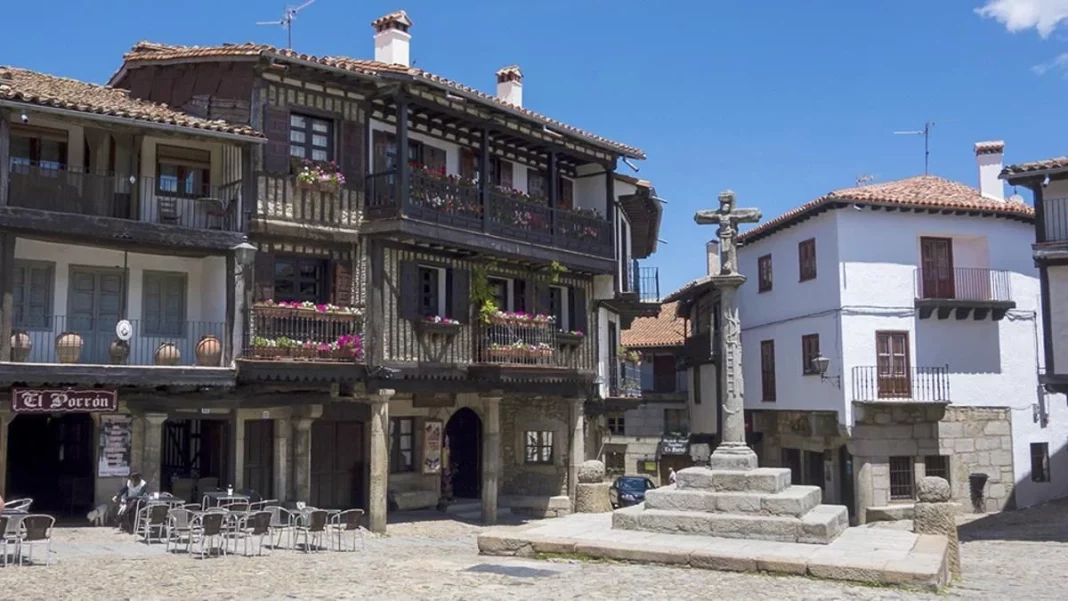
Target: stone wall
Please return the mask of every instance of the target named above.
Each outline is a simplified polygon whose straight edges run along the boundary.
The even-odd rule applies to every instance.
[[[965,511],[972,511],[968,478],[970,473],[986,473],[989,477],[984,492],[985,510],[989,512],[1011,508],[1014,488],[1013,442],[1011,432],[1011,412],[1007,407],[951,407],[947,409],[945,417],[938,423],[939,454],[950,457],[951,467],[950,482],[954,501],[958,502]]]
[[[501,424],[502,464],[500,494],[514,496],[549,496],[568,495],[569,429],[569,403],[561,399],[534,399],[506,397],[501,402],[500,416]],[[549,431],[553,433],[552,463],[547,465],[528,464],[525,460],[525,436],[527,431]]]

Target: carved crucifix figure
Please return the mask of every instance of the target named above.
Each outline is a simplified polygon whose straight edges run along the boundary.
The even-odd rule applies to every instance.
[[[701,225],[719,225],[717,232],[720,242],[721,264],[720,274],[712,276],[711,280],[719,292],[720,356],[720,375],[722,386],[722,428],[719,445],[713,453],[710,462],[714,469],[751,469],[757,467],[757,455],[745,444],[744,411],[744,385],[742,371],[740,325],[737,298],[737,290],[746,280],[737,270],[737,243],[738,224],[759,222],[762,213],[754,208],[739,209],[734,206],[735,194],[728,190],[719,195],[720,209],[700,211],[695,214],[695,222]]]

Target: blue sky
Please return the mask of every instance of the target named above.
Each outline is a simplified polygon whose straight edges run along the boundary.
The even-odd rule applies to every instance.
[[[647,262],[660,267],[664,293],[704,273],[703,243],[714,230],[693,225],[693,211],[714,206],[717,192],[727,187],[737,191],[740,205],[760,207],[767,219],[831,190],[851,186],[862,173],[886,181],[923,173],[922,137],[892,135],[893,130],[919,129],[927,119],[936,122],[932,140],[931,173],[975,185],[977,176],[971,144],[979,140],[1004,139],[1009,163],[1067,154],[1068,124],[1062,113],[1068,73],[1068,33],[1058,27],[1068,16],[1068,0],[899,0],[895,2],[807,2],[542,0],[534,3],[515,0],[318,0],[296,20],[294,48],[305,53],[372,57],[371,19],[401,7],[414,19],[412,53],[416,65],[491,93],[495,69],[517,62],[524,71],[524,105],[549,116],[647,151],[639,176],[651,179],[667,202],[659,252]],[[140,39],[193,45],[251,41],[285,45],[284,30],[253,23],[281,17],[284,1],[183,0],[180,5],[129,0],[53,0],[49,2],[8,2],[0,29],[0,63],[103,83],[120,64],[121,54]]]

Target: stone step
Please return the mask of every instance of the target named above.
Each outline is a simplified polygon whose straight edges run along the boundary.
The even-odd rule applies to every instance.
[[[613,515],[613,528],[677,534],[690,534],[726,538],[748,539],[817,544],[829,544],[848,526],[848,515],[845,506],[820,505],[800,518],[789,516],[769,516],[765,515],[649,509],[639,505],[615,511]]]
[[[652,490],[646,492],[645,505],[647,509],[657,509],[708,512],[776,515],[800,517],[821,503],[822,497],[821,488],[814,486],[792,486],[775,494],[742,492],[725,492],[703,489],[681,489],[671,486]]]
[[[677,471],[677,488],[682,489],[699,489],[726,492],[744,492],[773,494],[781,492],[790,486],[791,474],[789,468],[758,468],[750,470],[715,470],[704,467],[693,467]]]

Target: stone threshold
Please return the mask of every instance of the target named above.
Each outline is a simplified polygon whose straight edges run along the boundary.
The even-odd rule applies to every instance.
[[[611,529],[611,514],[577,514],[549,521],[514,527],[500,527],[487,530],[478,537],[479,551],[485,555],[531,557],[557,554],[623,561],[660,564],[726,571],[762,572],[935,591],[940,590],[948,584],[950,576],[947,555],[947,538],[937,535],[922,535],[890,529],[868,528],[850,528],[830,544],[822,545],[722,538]]]

